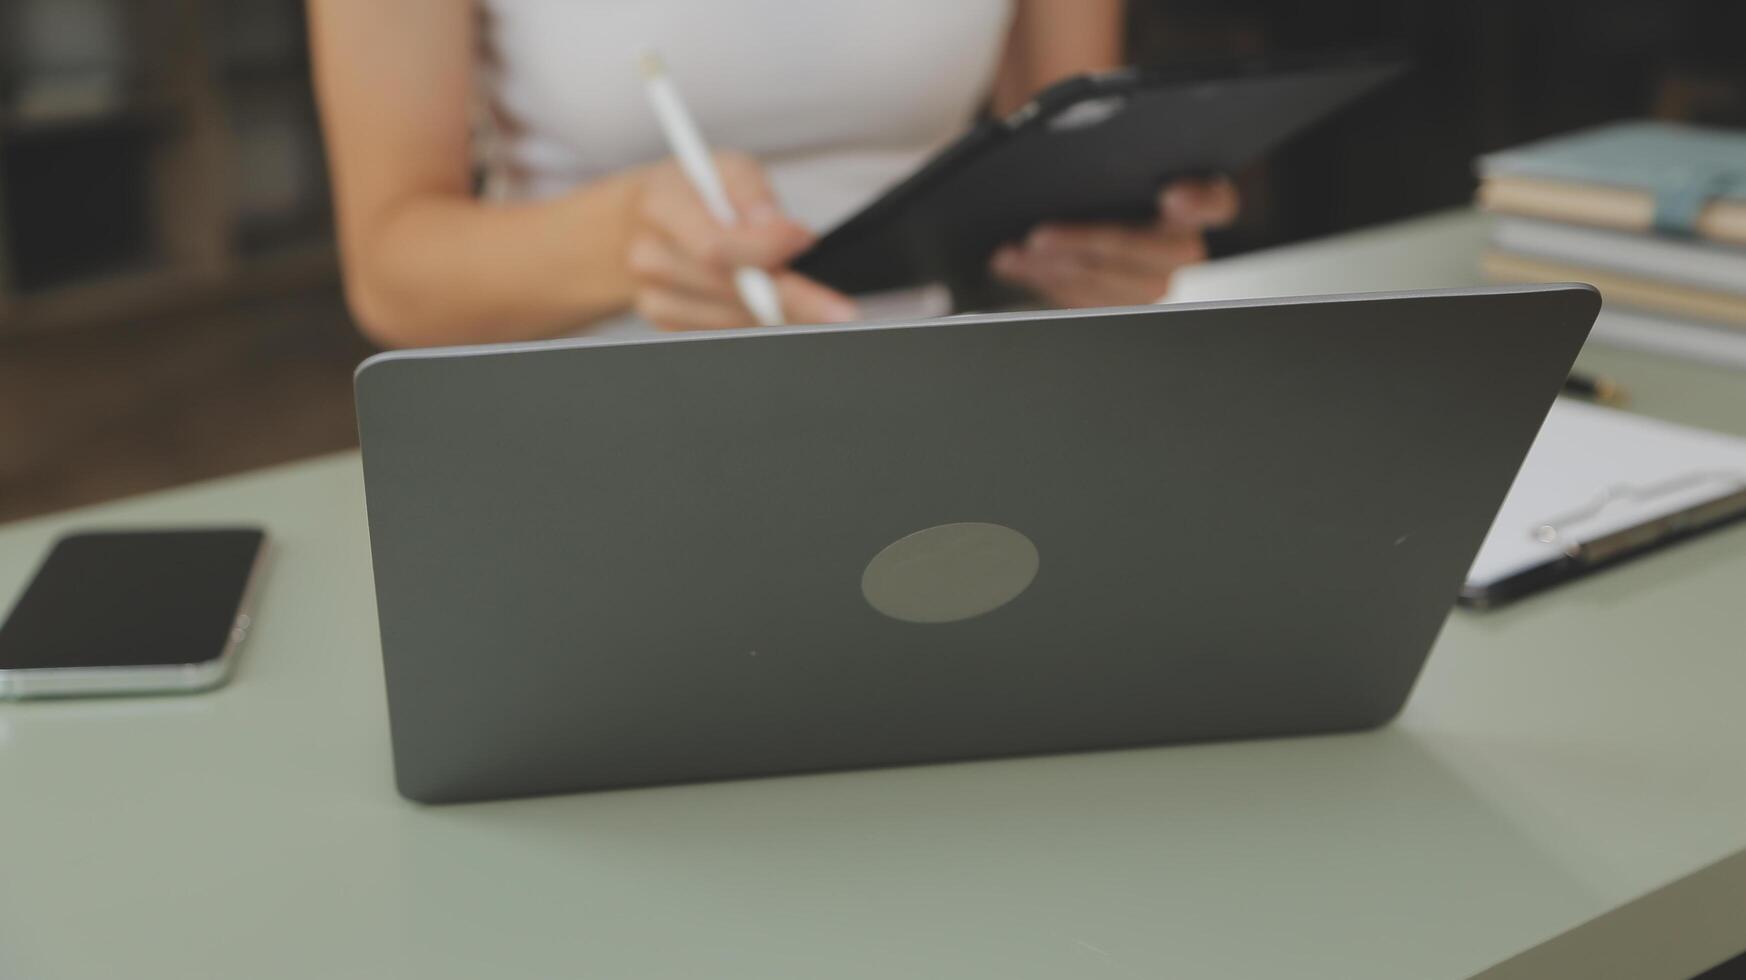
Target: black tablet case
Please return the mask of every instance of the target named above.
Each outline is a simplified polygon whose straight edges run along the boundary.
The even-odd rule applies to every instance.
[[[909,177],[825,235],[793,264],[796,270],[846,293],[866,293],[937,281],[958,284],[981,281],[988,258],[1003,243],[1016,240],[1041,221],[1144,220],[1154,215],[1157,190],[1174,177],[1233,172],[1404,70],[1401,60],[1367,54],[1192,66],[1170,70],[1130,69],[1063,80],[1005,119],[984,121]]]

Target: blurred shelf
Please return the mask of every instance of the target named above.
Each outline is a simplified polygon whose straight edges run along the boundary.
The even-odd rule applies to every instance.
[[[104,129],[139,131],[169,130],[175,126],[177,119],[176,107],[166,102],[133,102],[128,104],[90,112],[70,112],[62,114],[44,114],[26,113],[13,109],[0,109],[0,137],[10,141],[24,139],[45,138]]]
[[[109,5],[106,59],[41,67],[0,65],[0,275],[0,339],[205,307],[260,290],[336,279],[336,264],[300,0],[96,0]],[[39,46],[83,23],[55,0],[29,0]],[[6,17],[10,0],[0,0],[0,34],[19,19]]]
[[[47,330],[71,329],[131,318],[144,318],[178,311],[198,309],[246,295],[300,285],[328,283],[338,279],[337,252],[332,243],[324,240],[280,247],[236,260],[220,273],[201,273],[186,268],[164,267],[117,274],[10,297],[9,302],[0,302],[0,340]]]
[[[224,68],[215,73],[215,82],[228,93],[242,94],[273,93],[284,91],[294,91],[305,97],[310,97],[309,78],[309,67],[306,63],[287,66],[245,67]]]

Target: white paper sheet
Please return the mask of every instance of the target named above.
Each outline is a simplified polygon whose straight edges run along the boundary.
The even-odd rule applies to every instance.
[[[1570,541],[1586,541],[1737,492],[1746,485],[1746,439],[1678,425],[1561,397],[1552,409],[1470,571],[1467,585],[1479,588],[1558,558]],[[1543,540],[1547,524],[1557,529],[1554,541]]]

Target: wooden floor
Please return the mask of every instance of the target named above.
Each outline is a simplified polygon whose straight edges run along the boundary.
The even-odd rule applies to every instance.
[[[350,372],[370,351],[351,325],[336,283],[238,301],[213,311],[0,339],[0,522],[344,449],[356,444]]]

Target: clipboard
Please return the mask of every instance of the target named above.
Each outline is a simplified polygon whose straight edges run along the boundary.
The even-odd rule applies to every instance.
[[[1491,608],[1746,517],[1746,439],[1657,420],[1561,397],[1553,406],[1471,568],[1458,601],[1471,608]]]
[[[831,230],[791,264],[794,270],[848,294],[878,293],[937,281],[960,287],[985,281],[987,260],[1000,245],[1020,238],[1043,221],[1141,221],[1154,216],[1157,191],[1172,178],[1234,172],[1402,73],[1406,62],[1390,50],[1212,62],[1164,68],[1128,68],[1063,80],[1005,118],[982,121],[891,189]]]

